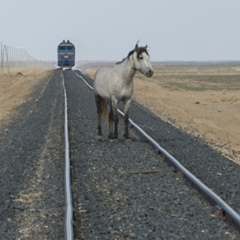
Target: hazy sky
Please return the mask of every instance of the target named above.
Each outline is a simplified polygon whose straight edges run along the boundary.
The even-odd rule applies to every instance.
[[[56,47],[63,39],[72,41],[76,45],[77,55],[77,60],[120,60],[127,55],[129,51],[133,49],[136,42],[140,40],[139,46],[148,44],[152,61],[177,60],[240,60],[240,0],[114,0],[6,0],[0,0],[0,42],[12,46],[24,48],[35,58],[45,60],[56,60]]]

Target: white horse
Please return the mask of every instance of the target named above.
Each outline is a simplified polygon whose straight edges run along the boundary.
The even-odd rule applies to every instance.
[[[147,45],[144,47],[138,47],[138,44],[136,44],[135,49],[129,52],[128,56],[121,61],[117,63],[114,67],[106,67],[100,68],[97,72],[95,76],[94,87],[94,91],[97,109],[98,119],[97,136],[102,137],[101,115],[103,114],[109,123],[109,138],[114,139],[118,138],[118,123],[119,121],[117,107],[119,102],[123,100],[124,106],[124,118],[125,130],[124,137],[129,138],[128,126],[129,118],[129,110],[134,86],[133,81],[133,77],[136,71],[141,71],[140,72],[148,77],[152,76],[154,72],[152,66],[150,62],[150,58],[147,49]],[[113,120],[115,124],[114,133],[113,131]],[[109,105],[109,113],[108,111],[108,107]]]

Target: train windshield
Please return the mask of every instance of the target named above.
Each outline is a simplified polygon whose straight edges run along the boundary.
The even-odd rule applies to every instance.
[[[67,50],[74,50],[74,47],[72,46],[67,46]]]
[[[63,50],[61,51],[66,50],[75,50],[74,46],[59,46],[58,50]]]

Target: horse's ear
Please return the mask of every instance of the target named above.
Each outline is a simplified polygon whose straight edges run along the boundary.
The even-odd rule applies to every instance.
[[[137,52],[139,48],[138,46],[138,42],[135,46],[135,51]]]
[[[148,45],[146,45],[145,48],[146,51],[148,46]]]

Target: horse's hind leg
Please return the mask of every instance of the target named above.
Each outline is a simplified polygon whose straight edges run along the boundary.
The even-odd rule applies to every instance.
[[[127,100],[129,101],[124,102],[124,123],[125,127],[124,136],[126,139],[129,139],[129,133],[128,129],[129,119],[129,111],[131,100]]]
[[[97,108],[98,120],[97,132],[97,136],[102,136],[102,132],[101,119],[102,112],[101,103],[103,100],[99,95],[95,95],[95,99]]]

